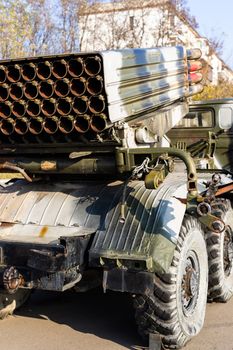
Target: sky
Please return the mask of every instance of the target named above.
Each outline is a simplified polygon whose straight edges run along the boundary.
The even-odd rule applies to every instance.
[[[221,57],[227,65],[233,69],[233,18],[232,20],[233,12],[233,0],[220,0],[222,1],[214,0],[187,0],[187,7],[189,7],[191,15],[195,16],[196,19],[199,26],[197,30],[200,35],[204,37],[211,37],[222,38],[224,43],[223,53]]]

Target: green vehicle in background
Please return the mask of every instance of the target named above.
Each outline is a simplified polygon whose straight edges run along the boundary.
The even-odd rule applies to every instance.
[[[233,173],[233,99],[227,98],[229,99],[221,99],[201,101],[193,102],[189,107],[189,113],[172,129],[167,134],[171,141],[172,146],[185,149],[190,152],[192,156],[201,159],[206,157],[213,158],[213,166],[217,169],[223,168]]]

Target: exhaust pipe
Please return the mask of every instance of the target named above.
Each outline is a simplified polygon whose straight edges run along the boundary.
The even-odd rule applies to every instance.
[[[98,95],[100,96],[91,96],[89,100],[89,108],[92,113],[97,114],[102,113],[105,108],[105,100],[103,95]]]
[[[57,106],[56,100],[54,98],[50,98],[50,99],[43,100],[41,107],[42,111],[45,116],[49,116],[48,117],[53,115],[54,114],[55,114]]]
[[[81,133],[85,133],[89,130],[90,126],[90,116],[89,116],[85,114],[86,115],[78,116],[75,118],[75,123],[74,125],[76,130]]]
[[[39,115],[41,111],[41,101],[37,99],[36,100],[32,100],[28,101],[27,106],[27,111],[28,115],[32,116],[30,117],[35,117]]]
[[[57,112],[62,115],[67,115],[71,112],[72,108],[72,99],[69,97],[67,97],[63,99],[59,99],[58,101],[57,108]]]
[[[54,91],[54,86],[53,81],[49,79],[50,80],[40,82],[39,87],[39,92],[42,98],[49,98],[53,95]]]
[[[81,57],[77,57],[79,58],[71,59],[68,63],[68,70],[69,74],[73,77],[78,77],[82,74],[84,70],[84,66],[83,59]]]
[[[9,97],[9,85],[5,83],[1,85],[0,86],[0,101],[4,101],[8,99],[7,98]]]
[[[0,84],[3,84],[6,80],[6,76],[7,78],[6,73],[6,67],[2,65],[0,65]]]
[[[42,80],[48,80],[51,75],[51,65],[49,61],[43,61],[45,62],[40,62],[37,64],[36,73],[38,78]]]
[[[53,62],[52,69],[53,76],[58,79],[64,78],[66,76],[67,72],[67,62],[63,59],[61,60],[60,60]]]
[[[37,135],[42,133],[44,125],[44,122],[42,117],[38,117],[36,118],[32,118],[30,121],[28,127],[29,125],[29,130],[32,134]]]
[[[18,100],[20,101],[16,101],[13,103],[12,112],[15,116],[19,118],[24,116],[26,112],[26,102],[23,100]]]
[[[96,95],[100,94],[103,90],[103,78],[101,76],[98,76],[94,77],[89,77],[87,81],[87,91],[92,95]]]
[[[187,56],[188,60],[195,60],[201,58],[202,54],[202,51],[200,49],[196,48],[192,49],[188,49],[187,52]]]
[[[73,102],[73,110],[76,112],[74,113],[81,114],[85,114],[87,112],[88,106],[88,98],[85,96],[81,96],[83,97],[76,97]]]
[[[12,83],[9,89],[9,93],[10,97],[14,100],[18,100],[22,99],[23,95],[23,84],[21,83],[14,83],[13,85]]]
[[[90,76],[94,76],[98,74],[101,70],[101,61],[100,57],[96,56],[91,56],[93,57],[87,57],[85,60],[84,68],[86,73]]]
[[[12,103],[8,101],[4,102],[0,102],[0,117],[2,117],[4,119],[8,118],[11,114],[12,110]]]
[[[189,83],[190,85],[200,83],[203,78],[203,77],[202,73],[198,72],[191,72],[188,76]]]
[[[72,79],[71,84],[70,91],[71,89],[72,94],[79,97],[80,96],[84,94],[86,90],[86,79],[82,77],[80,78]]]
[[[105,130],[107,126],[107,116],[104,114],[101,114],[97,115],[93,115],[91,119],[91,123],[90,126],[93,131],[97,133],[101,132]]]
[[[26,98],[31,100],[36,98],[38,95],[38,82],[34,81],[30,82],[27,82],[24,87],[24,94]]]
[[[28,126],[28,119],[26,118],[20,118],[15,121],[15,132],[20,135],[25,135],[28,131],[29,127]]]
[[[0,129],[3,134],[9,136],[7,135],[11,135],[14,131],[15,122],[13,118],[8,118],[6,119],[2,119],[0,122]]]
[[[192,72],[200,70],[203,68],[202,62],[197,60],[193,61],[188,61],[188,68],[189,72]]]
[[[8,79],[11,83],[15,83],[19,81],[21,77],[21,67],[17,64],[9,66],[7,68],[6,74]]]
[[[53,117],[49,117],[45,118],[44,125],[44,131],[49,134],[51,135],[52,134],[56,133],[58,129],[59,122],[59,118],[56,116],[51,116]]]
[[[22,76],[25,81],[29,81],[33,80],[36,76],[36,65],[34,63],[30,62],[31,63],[24,64],[22,68]]]
[[[59,130],[63,133],[67,134],[72,132],[74,128],[74,122],[75,118],[73,116],[69,115],[67,116],[61,117],[59,120]]]
[[[65,97],[69,94],[70,90],[70,84],[69,80],[65,78],[66,79],[58,80],[55,83],[55,85],[54,90],[57,96],[60,97]]]

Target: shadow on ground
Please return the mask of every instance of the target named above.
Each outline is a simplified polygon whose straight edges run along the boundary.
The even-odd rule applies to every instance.
[[[65,324],[74,329],[80,332],[93,334],[104,339],[110,340],[129,349],[143,349],[145,345],[137,333],[136,325],[134,319],[134,312],[132,304],[132,300],[130,296],[122,293],[118,293],[108,292],[105,294],[98,290],[85,293],[77,293],[70,291],[63,293],[35,291],[28,302],[16,312],[17,315],[35,318],[48,319],[59,324]]]

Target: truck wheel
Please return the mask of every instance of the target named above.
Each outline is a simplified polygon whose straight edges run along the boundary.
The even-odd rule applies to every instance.
[[[212,210],[213,215],[220,217],[224,222],[226,226],[225,230],[221,233],[215,233],[207,230],[206,237],[206,241],[208,254],[209,266],[209,279],[208,298],[210,301],[215,300],[213,301],[225,302],[229,300],[233,294],[233,233],[231,227],[233,227],[233,211],[231,207],[230,201],[226,199],[217,200],[214,210]]]
[[[141,295],[134,298],[134,305],[136,310],[135,314],[139,332],[144,337],[148,337],[149,333],[155,333],[156,332],[161,334],[164,347],[169,348],[180,348],[201,330],[204,322],[207,295],[208,261],[204,238],[198,221],[192,217],[186,216],[183,222],[169,273],[161,275],[155,278],[154,293],[148,296]]]
[[[29,297],[30,296],[31,290],[25,289],[18,289],[15,294],[10,294],[2,290],[0,290],[0,319],[5,319],[8,315],[12,315],[15,309],[16,309],[23,305]]]

